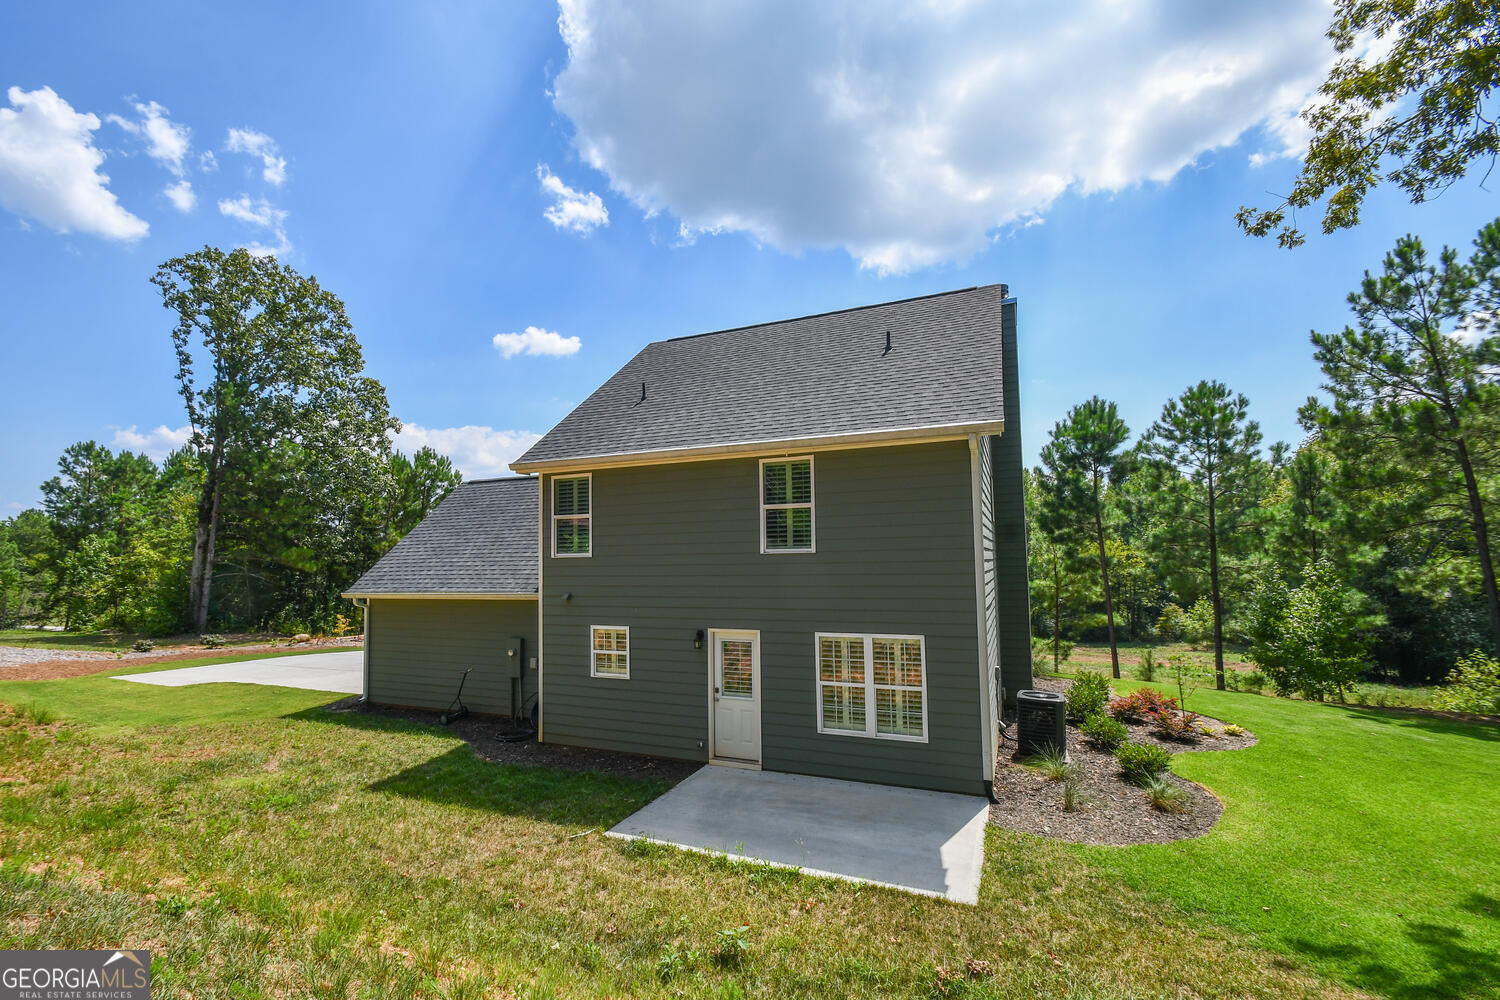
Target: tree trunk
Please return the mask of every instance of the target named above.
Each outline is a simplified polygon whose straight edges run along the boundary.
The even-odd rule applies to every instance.
[[[1115,680],[1121,678],[1117,647],[1116,632],[1102,521],[1097,502],[1095,508],[1095,524],[1103,594],[1106,610],[1113,676]]]
[[[1498,591],[1483,502],[1464,438],[1460,436],[1457,440],[1458,454],[1463,473],[1469,505],[1491,628],[1493,648],[1500,653],[1500,591]]]
[[[1216,688],[1221,691],[1226,689],[1223,654],[1222,606],[1220,592],[1218,544],[1216,521],[1216,504],[1214,494],[1213,480],[1210,476],[1208,495],[1208,532],[1210,563],[1210,582],[1213,617],[1213,638],[1215,658],[1215,678]]]
[[[220,474],[216,462],[208,471],[198,505],[198,515],[195,533],[190,585],[190,606],[193,627],[200,635],[206,633],[210,600],[220,494]]]

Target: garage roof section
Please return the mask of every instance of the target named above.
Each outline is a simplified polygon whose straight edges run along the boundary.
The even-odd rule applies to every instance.
[[[500,598],[536,598],[538,589],[538,480],[534,477],[509,477],[463,482],[343,595],[347,597]]]

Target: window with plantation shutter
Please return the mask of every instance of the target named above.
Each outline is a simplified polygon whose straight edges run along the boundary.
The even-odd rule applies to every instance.
[[[589,556],[591,552],[591,475],[556,477],[552,480],[553,490],[552,520],[553,524],[553,553],[554,557],[575,556]]]
[[[629,679],[629,628],[625,626],[590,626],[590,658],[591,676],[624,679]]]
[[[921,636],[859,634],[845,635],[819,633],[816,637],[818,684],[818,729],[819,733],[926,742],[925,642]]]
[[[762,553],[814,552],[813,463],[811,457],[792,459],[761,460],[761,503]]]

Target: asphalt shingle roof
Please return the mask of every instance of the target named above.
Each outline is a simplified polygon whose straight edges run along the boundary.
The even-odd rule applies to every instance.
[[[961,425],[997,424],[1003,421],[1001,311],[1006,286],[990,285],[790,320],[650,343],[517,460],[516,465],[716,446]]]
[[[469,481],[460,485],[349,589],[350,595],[367,595],[421,593],[442,594],[534,594],[538,588],[538,479],[525,477]]]

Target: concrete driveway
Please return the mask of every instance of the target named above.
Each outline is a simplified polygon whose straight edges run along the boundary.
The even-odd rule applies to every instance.
[[[209,683],[246,683],[355,694],[362,693],[363,651],[356,650],[295,655],[216,664],[118,676],[113,678],[138,683],[173,687]]]
[[[983,798],[838,780],[710,765],[705,767],[607,832],[622,839],[645,839],[692,850],[800,869],[810,874],[868,882],[973,905],[978,901],[988,803]]]

